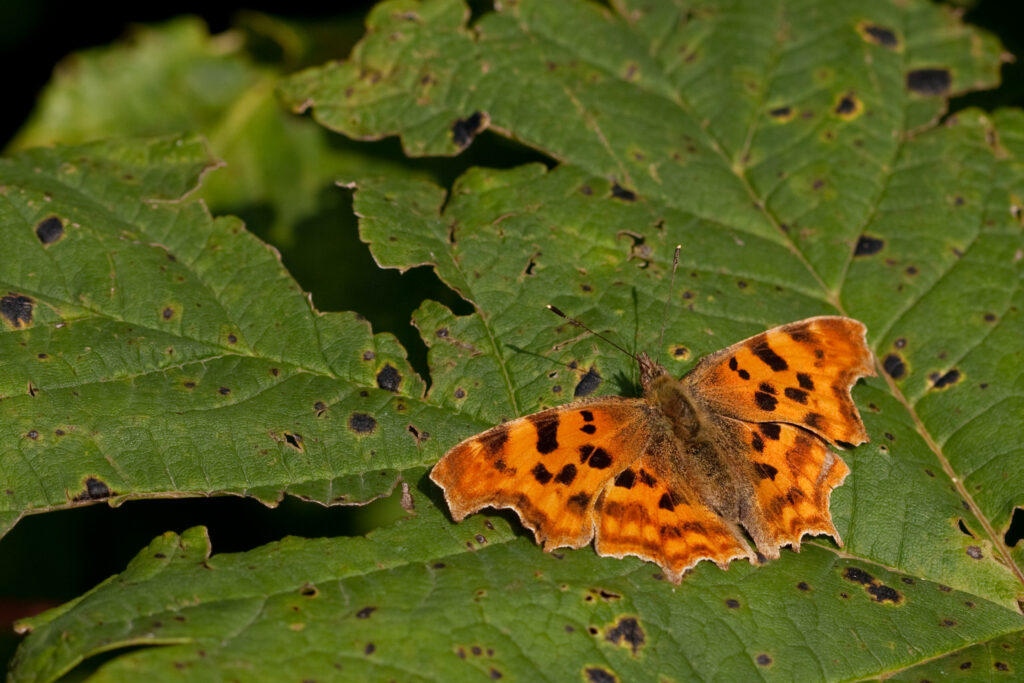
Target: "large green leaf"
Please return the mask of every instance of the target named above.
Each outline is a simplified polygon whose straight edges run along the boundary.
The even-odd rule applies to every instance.
[[[237,219],[212,219],[199,201],[175,202],[212,164],[202,141],[188,136],[143,143],[97,143],[83,147],[33,150],[0,162],[0,183],[5,189],[0,211],[0,230],[13,258],[0,261],[2,333],[0,356],[0,509],[5,531],[21,514],[108,500],[115,504],[127,498],[238,493],[273,502],[285,491],[324,503],[359,502],[392,490],[398,469],[435,460],[440,448],[407,430],[409,422],[444,414],[422,402],[423,383],[405,363],[404,352],[389,335],[373,335],[368,324],[352,314],[319,314],[281,266],[276,252],[247,233]]]
[[[315,314],[262,246],[230,220],[211,221],[194,203],[137,204],[157,190],[112,203],[125,217],[75,223],[108,226],[102,242],[59,262],[62,241],[42,247],[31,231],[45,213],[1,219],[60,271],[94,273],[47,308],[62,323],[65,298],[102,323],[146,332],[125,355],[126,330],[70,340],[62,349],[100,349],[112,368],[69,362],[48,392],[13,397],[2,469],[46,462],[65,479],[0,515],[64,504],[104,462],[103,482],[129,465],[146,475],[108,485],[123,496],[230,491],[272,499],[285,490],[326,502],[369,498],[401,478],[417,485],[414,518],[361,539],[291,540],[242,554],[213,556],[201,530],[157,539],[125,572],[79,600],[34,619],[11,676],[16,680],[51,679],[94,653],[145,643],[168,644],[115,657],[97,677],[381,678],[608,678],[852,678],[897,674],[931,676],[960,659],[1020,646],[1023,562],[1002,538],[1022,491],[1017,430],[1024,412],[1021,304],[1024,116],[965,111],[936,128],[950,94],[995,84],[1001,51],[997,43],[931,3],[615,3],[611,11],[583,2],[514,2],[469,26],[461,2],[381,4],[349,61],[302,73],[282,87],[286,99],[355,138],[397,134],[412,154],[456,153],[485,125],[537,148],[559,163],[467,172],[450,191],[427,182],[396,178],[359,182],[355,200],[362,236],[381,265],[400,269],[426,263],[476,308],[468,317],[426,301],[414,318],[430,351],[429,393],[404,365],[401,350],[348,316]],[[507,418],[566,401],[576,387],[602,377],[599,394],[635,391],[633,361],[541,311],[549,301],[631,347],[659,354],[680,375],[702,355],[775,324],[823,313],[844,313],[865,320],[881,374],[853,391],[873,442],[845,455],[853,473],[833,495],[832,511],[845,546],[818,539],[764,567],[701,565],[676,588],[650,563],[598,558],[590,548],[547,556],[503,516],[479,515],[453,526],[423,469],[459,439]],[[52,204],[109,213],[122,155],[98,149],[36,152],[9,164],[59,178],[50,168],[83,154],[113,159],[92,195],[53,181]],[[177,253],[192,286],[173,301],[205,303],[198,321],[166,341],[160,315],[168,295],[146,254],[160,249]],[[53,452],[54,406],[32,401],[61,393],[90,447]],[[9,332],[11,366],[41,368],[30,343],[47,320]],[[133,299],[109,299],[111,258],[123,260],[144,288]],[[685,246],[662,349],[657,342],[674,244]],[[207,388],[231,385],[237,403],[180,389],[195,374]],[[0,277],[11,291],[31,291],[43,266]],[[1019,666],[1019,657],[990,657],[981,674]],[[396,396],[388,373],[386,362],[404,378]],[[76,391],[103,411],[78,409]],[[25,170],[9,188],[39,182]],[[174,341],[174,363],[159,354]],[[373,435],[351,433],[373,420]],[[126,221],[137,238],[119,240]]]
[[[71,605],[22,624],[33,631],[16,658],[12,680],[52,680],[89,654],[132,645],[164,645],[127,652],[102,667],[92,680],[473,680],[504,677],[537,680],[602,680],[599,672],[612,672],[622,680],[713,678],[738,681],[760,676],[782,680],[849,679],[900,668],[1021,627],[1019,615],[966,593],[851,560],[819,545],[758,569],[745,563],[724,572],[704,563],[679,588],[667,583],[658,570],[637,560],[603,561],[588,549],[545,555],[528,539],[513,534],[504,518],[477,516],[456,527],[425,498],[415,495],[416,517],[358,539],[288,539],[250,552],[210,556],[209,542],[202,528],[156,538],[124,571]]]

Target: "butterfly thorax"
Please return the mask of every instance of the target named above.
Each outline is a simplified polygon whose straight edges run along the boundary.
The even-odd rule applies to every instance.
[[[641,381],[646,399],[659,410],[671,422],[676,437],[684,443],[690,442],[696,437],[700,427],[699,419],[691,401],[684,390],[683,384],[671,376],[664,367],[650,359],[646,353],[641,353],[638,358],[641,372]]]

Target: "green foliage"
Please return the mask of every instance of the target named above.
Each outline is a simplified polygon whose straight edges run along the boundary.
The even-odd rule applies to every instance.
[[[274,502],[287,493],[328,504],[366,501],[402,483],[408,518],[359,538],[289,539],[244,553],[213,555],[202,528],[156,538],[124,571],[73,602],[21,623],[27,636],[11,669],[11,680],[53,680],[94,654],[149,643],[102,665],[95,679],[466,678],[654,678],[936,678],[950,671],[982,677],[1022,668],[1024,561],[1003,539],[1024,486],[1017,429],[1022,420],[1024,114],[963,111],[937,125],[950,95],[998,83],[999,43],[932,3],[654,3],[518,2],[468,23],[468,9],[455,0],[379,4],[351,57],[286,78],[278,90],[287,103],[353,139],[397,135],[409,155],[457,154],[485,128],[531,146],[557,163],[471,169],[447,189],[406,168],[358,167],[358,157],[339,152],[336,167],[286,136],[261,150],[258,126],[238,128],[238,148],[257,149],[244,173],[288,175],[268,168],[283,150],[354,183],[360,235],[380,266],[403,269],[426,265],[474,308],[469,316],[426,300],[412,319],[429,351],[429,379],[414,373],[401,346],[350,313],[318,313],[269,248],[229,217],[214,218],[189,192],[215,164],[201,140],[190,135],[24,151],[0,162],[0,233],[18,258],[0,261],[5,335],[0,335],[0,523],[8,529],[21,515],[104,500],[232,493]],[[676,588],[647,562],[598,558],[591,548],[545,555],[508,516],[482,513],[455,526],[425,471],[448,447],[497,421],[567,401],[585,371],[597,370],[604,394],[636,391],[631,359],[540,311],[551,302],[628,347],[661,355],[679,375],[704,354],[775,324],[836,311],[865,321],[881,374],[853,390],[872,441],[845,456],[853,473],[833,495],[832,510],[844,547],[817,538],[765,567],[700,565]],[[184,61],[237,84],[214,109],[242,108],[258,69],[204,53],[200,39]],[[51,102],[102,100],[104,80],[85,73],[50,98],[34,127],[56,140],[68,122]],[[657,347],[672,250],[684,245],[663,348]],[[138,84],[128,74],[110,90],[129,94]]]

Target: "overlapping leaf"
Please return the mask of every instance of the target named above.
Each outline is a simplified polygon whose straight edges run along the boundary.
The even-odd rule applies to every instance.
[[[344,418],[325,425],[323,459],[351,473],[381,458],[412,482],[445,446],[501,419],[565,401],[578,385],[616,394],[633,390],[632,361],[572,328],[546,320],[540,306],[552,302],[627,345],[660,354],[680,374],[701,355],[773,324],[836,310],[864,319],[883,374],[854,390],[873,442],[847,455],[853,474],[833,495],[833,514],[846,547],[815,541],[763,568],[700,566],[678,589],[655,579],[651,564],[596,558],[590,549],[546,556],[498,517],[477,516],[456,527],[445,521],[436,489],[416,503],[417,518],[359,540],[291,541],[241,555],[211,557],[201,532],[159,539],[121,576],[76,603],[33,620],[15,675],[50,678],[92,653],[138,643],[176,643],[119,657],[101,670],[100,677],[209,675],[227,670],[249,679],[295,674],[437,679],[455,674],[608,680],[601,676],[852,678],[900,672],[923,675],[970,660],[984,675],[1018,663],[991,653],[1019,646],[1021,563],[1001,536],[1020,497],[1019,440],[1008,426],[1021,422],[1021,354],[1021,115],[966,112],[935,128],[949,94],[994,83],[1000,57],[997,43],[926,2],[662,4],[515,3],[468,26],[461,2],[382,3],[369,18],[369,33],[349,61],[305,73],[285,85],[285,95],[331,127],[365,139],[397,133],[412,154],[454,153],[485,125],[549,153],[560,165],[467,173],[449,193],[429,183],[396,179],[360,183],[355,201],[363,235],[381,265],[404,268],[427,262],[477,309],[465,318],[427,301],[414,319],[431,351],[431,392],[402,399],[375,390],[373,371],[329,378],[381,398],[365,411],[386,437],[376,450],[346,432]],[[685,244],[663,348],[656,348],[672,247]],[[319,398],[289,391],[270,408],[249,401],[246,416],[293,414]],[[319,345],[339,336],[351,342],[337,351],[359,368],[363,337],[317,327]],[[303,374],[324,374],[318,358],[292,359]],[[231,379],[245,380],[249,371],[239,360]]]

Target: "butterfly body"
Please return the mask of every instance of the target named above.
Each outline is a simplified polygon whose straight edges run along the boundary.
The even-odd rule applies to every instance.
[[[456,521],[484,507],[513,508],[544,548],[581,547],[594,539],[598,554],[616,557],[635,555],[658,563],[675,583],[698,561],[708,558],[724,568],[734,558],[778,557],[782,545],[798,547],[803,534],[827,533],[839,541],[828,507],[830,492],[849,473],[845,463],[828,449],[829,444],[847,449],[868,439],[848,390],[859,377],[874,373],[862,323],[846,318],[825,315],[778,327],[705,357],[679,381],[643,353],[638,358],[644,398],[605,396],[581,400],[501,424],[453,447],[434,467],[430,477],[442,487]]]

